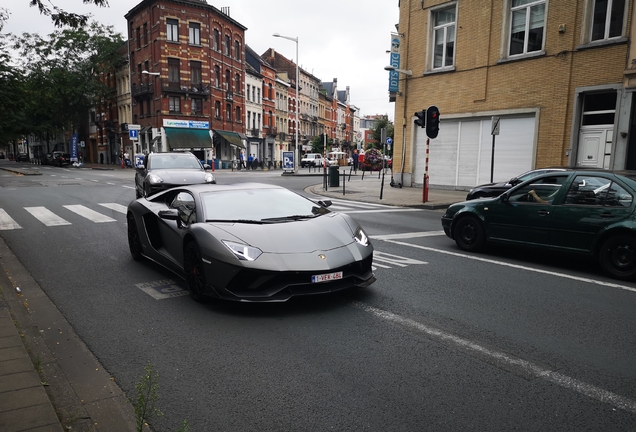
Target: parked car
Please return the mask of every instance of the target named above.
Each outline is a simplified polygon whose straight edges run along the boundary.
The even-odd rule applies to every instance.
[[[324,160],[323,156],[319,153],[309,153],[305,155],[304,155],[301,160],[301,167],[316,167],[323,166]]]
[[[520,183],[542,174],[546,174],[547,173],[567,170],[567,168],[546,168],[531,170],[504,182],[490,183],[477,186],[471,189],[467,195],[466,200],[488,197],[495,197],[500,195],[514,186]]]
[[[479,251],[488,243],[498,243],[512,246],[521,245],[573,253],[579,253],[596,257],[605,272],[616,279],[631,280],[636,279],[636,172],[620,172],[584,170],[573,170],[542,174],[513,187],[496,198],[467,201],[450,205],[441,219],[444,232],[462,249],[468,251]]]
[[[152,153],[146,156],[143,162],[136,165],[135,181],[136,197],[149,197],[159,192],[178,186],[207,183],[212,184],[216,183],[213,174],[205,171],[212,168],[208,164],[202,165],[200,161],[195,155],[190,152],[167,152],[165,153]]]
[[[52,165],[59,167],[61,167],[66,166],[71,164],[70,155],[69,153],[65,153],[61,151],[54,151],[53,154]]]
[[[15,157],[15,161],[18,162],[29,162],[30,160],[30,159],[27,153],[20,153]]]
[[[0,159],[5,159],[5,154],[1,152],[0,153]]]
[[[40,164],[43,165],[53,165],[53,161],[54,161],[52,153],[46,153],[40,160]]]
[[[373,247],[363,229],[350,215],[331,212],[328,208],[330,201],[313,201],[287,189],[273,185],[248,183],[219,186],[195,185],[175,188],[158,194],[148,199],[137,199],[129,204],[127,214],[129,251],[135,261],[145,257],[182,276],[186,280],[192,298],[197,301],[212,297],[238,301],[265,302],[285,301],[294,296],[321,294],[357,287],[367,287],[376,281],[372,268]]]

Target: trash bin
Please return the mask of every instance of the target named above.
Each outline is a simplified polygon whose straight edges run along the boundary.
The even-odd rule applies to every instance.
[[[329,176],[328,174],[329,182],[329,187],[339,187],[339,167],[337,166],[330,166],[329,169]]]

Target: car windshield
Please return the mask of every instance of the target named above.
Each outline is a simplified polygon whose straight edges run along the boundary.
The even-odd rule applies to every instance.
[[[185,154],[160,154],[162,155],[155,154],[150,157],[148,169],[202,169],[200,162],[193,155]]]
[[[227,190],[206,192],[201,194],[205,220],[210,221],[251,221],[274,220],[278,221],[297,220],[305,217],[310,218],[330,211],[315,203],[289,190],[276,188],[268,189],[256,189]]]

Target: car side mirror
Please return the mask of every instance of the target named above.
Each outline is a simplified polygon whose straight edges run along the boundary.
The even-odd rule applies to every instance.
[[[509,180],[509,184],[513,185],[513,186],[519,183],[521,181],[517,178],[515,177]]]
[[[176,209],[168,209],[166,210],[162,210],[158,212],[158,216],[162,219],[169,220],[177,220],[179,216],[178,214],[178,210]]]
[[[203,165],[204,169],[204,170],[208,170],[212,168],[211,167],[209,164],[206,163]]]
[[[505,203],[507,203],[509,200],[509,194],[505,193],[500,196],[500,202]]]
[[[326,208],[332,205],[332,201],[331,200],[327,200],[321,201],[323,200],[319,201],[318,200],[318,204]]]

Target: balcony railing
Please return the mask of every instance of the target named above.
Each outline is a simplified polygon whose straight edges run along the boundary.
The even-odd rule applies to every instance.
[[[143,83],[139,84],[133,84],[131,90],[132,96],[135,97],[154,94],[154,84],[152,83]]]
[[[162,82],[162,90],[165,92],[175,93],[194,94],[210,95],[209,85],[195,84],[185,81],[180,82]]]

